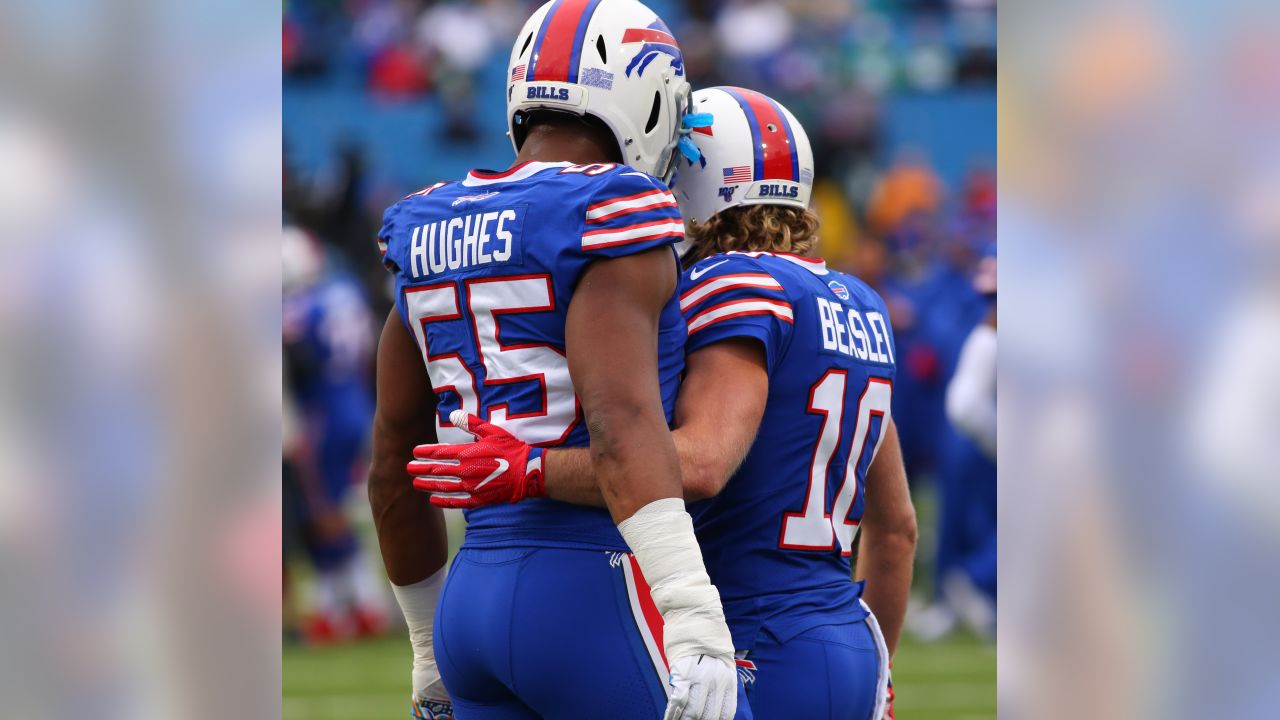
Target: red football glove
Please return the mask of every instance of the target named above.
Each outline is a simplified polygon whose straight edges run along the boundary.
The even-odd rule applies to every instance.
[[[464,445],[434,444],[418,445],[414,450],[414,459],[406,467],[416,489],[432,493],[430,503],[445,508],[470,508],[507,502],[514,503],[526,498],[546,496],[542,466],[544,450],[524,443],[503,429],[457,409],[449,416],[452,425],[476,435],[476,442]]]

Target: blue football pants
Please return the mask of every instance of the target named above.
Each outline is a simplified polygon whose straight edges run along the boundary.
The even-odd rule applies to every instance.
[[[462,548],[452,563],[435,618],[434,648],[439,669],[453,702],[457,720],[659,720],[667,704],[667,669],[662,655],[661,621],[633,558],[628,554],[598,550],[542,548]],[[738,719],[751,720],[750,711],[740,682]]]

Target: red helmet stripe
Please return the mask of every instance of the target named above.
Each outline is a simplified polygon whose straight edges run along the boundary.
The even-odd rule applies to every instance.
[[[759,145],[755,149],[760,167],[756,168],[756,179],[800,181],[794,171],[793,155],[795,150],[789,141],[789,128],[785,118],[768,98],[756,92],[741,88],[727,88],[747,112],[747,118],[752,127],[754,141],[757,137]],[[768,128],[772,124],[774,131]]]
[[[571,71],[575,76],[577,67],[572,67],[577,43],[579,26],[585,11],[597,3],[590,0],[561,0],[552,7],[543,23],[542,33],[538,43],[533,50],[534,58],[534,68],[528,79],[532,81],[551,81],[570,82]]]

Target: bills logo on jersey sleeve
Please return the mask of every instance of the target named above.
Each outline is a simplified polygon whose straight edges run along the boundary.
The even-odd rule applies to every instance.
[[[682,54],[668,28],[661,19],[657,19],[646,28],[632,28],[625,31],[622,40],[623,44],[643,43],[624,70],[628,78],[634,69],[637,76],[642,76],[645,70],[658,55],[663,54],[671,56],[671,67],[677,76],[683,76],[683,59]]]
[[[832,280],[828,282],[828,286],[836,296],[843,300],[849,300],[851,295],[847,287],[842,283],[836,280]]]

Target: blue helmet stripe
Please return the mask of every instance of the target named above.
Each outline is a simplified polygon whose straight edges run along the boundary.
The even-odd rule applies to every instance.
[[[573,43],[570,64],[569,82],[576,83],[579,79],[579,68],[581,60],[581,54],[584,44],[585,33],[592,17],[601,0],[590,0],[580,18]]]
[[[753,180],[762,180],[764,167],[762,142],[758,120],[750,106],[746,101],[736,90],[726,87],[722,87],[718,89],[726,91],[737,101],[747,118],[752,137],[752,144],[754,156],[753,173]]]

